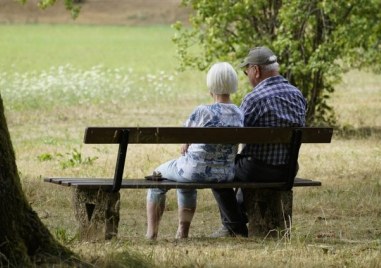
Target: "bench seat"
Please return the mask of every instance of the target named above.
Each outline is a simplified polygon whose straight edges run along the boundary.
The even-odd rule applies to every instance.
[[[218,183],[199,183],[195,182],[187,183],[181,183],[167,180],[159,181],[155,181],[143,179],[124,179],[121,185],[121,189],[129,188],[134,189],[158,188],[169,189],[181,188],[186,189],[226,188],[239,188],[262,189],[282,189],[286,183],[281,182],[269,183],[236,182]],[[45,178],[44,181],[64,186],[81,188],[82,189],[101,189],[105,191],[111,191],[113,184],[113,178]],[[299,178],[295,178],[293,186],[296,187],[321,186],[321,181]]]

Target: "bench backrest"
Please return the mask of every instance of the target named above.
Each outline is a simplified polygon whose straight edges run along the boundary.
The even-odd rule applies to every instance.
[[[279,143],[290,144],[290,156],[288,165],[289,169],[284,188],[289,189],[293,188],[294,179],[296,171],[299,150],[301,143],[330,143],[333,132],[332,128],[263,128],[252,127],[234,128],[225,127],[211,128],[165,127],[88,127],[85,132],[84,143],[89,144],[119,144],[119,149],[114,178],[113,192],[119,191],[121,185],[128,144],[170,144],[193,143],[226,144],[236,144],[240,143],[253,144],[258,144]]]
[[[85,133],[84,142],[90,144],[119,144],[125,131],[129,131],[128,144],[164,144],[197,143],[212,143],[216,144],[223,143],[227,144],[232,143],[290,143],[291,137],[294,130],[297,129],[302,132],[302,138],[301,143],[330,143],[333,131],[332,128],[261,128],[257,127],[231,128],[227,127],[211,128],[191,127],[193,128],[181,127],[88,127]]]

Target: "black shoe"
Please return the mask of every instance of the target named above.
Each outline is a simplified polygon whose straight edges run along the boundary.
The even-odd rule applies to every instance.
[[[211,233],[210,238],[219,238],[228,237],[232,237],[235,235],[231,235],[233,234],[224,226],[221,226],[219,229],[212,234]]]
[[[247,232],[235,232],[231,230],[230,230],[226,227],[225,226],[221,226],[219,229],[212,234],[211,233],[210,238],[216,238],[233,237],[248,237]]]

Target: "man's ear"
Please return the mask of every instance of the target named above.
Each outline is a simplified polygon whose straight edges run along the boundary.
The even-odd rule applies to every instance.
[[[259,66],[258,67],[257,65],[253,67],[256,69],[255,77],[258,79],[261,77],[261,71],[259,67]]]

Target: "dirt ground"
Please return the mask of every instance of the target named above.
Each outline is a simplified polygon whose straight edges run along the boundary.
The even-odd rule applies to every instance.
[[[0,0],[0,23],[67,23],[90,24],[105,24],[128,25],[170,24],[178,21],[187,22],[188,18],[189,10],[181,6],[181,0],[83,0],[80,16],[74,22],[71,18],[69,12],[66,11],[62,0],[57,0],[56,5],[45,10],[40,10],[37,6],[38,0],[28,0],[24,6],[15,0]]]

